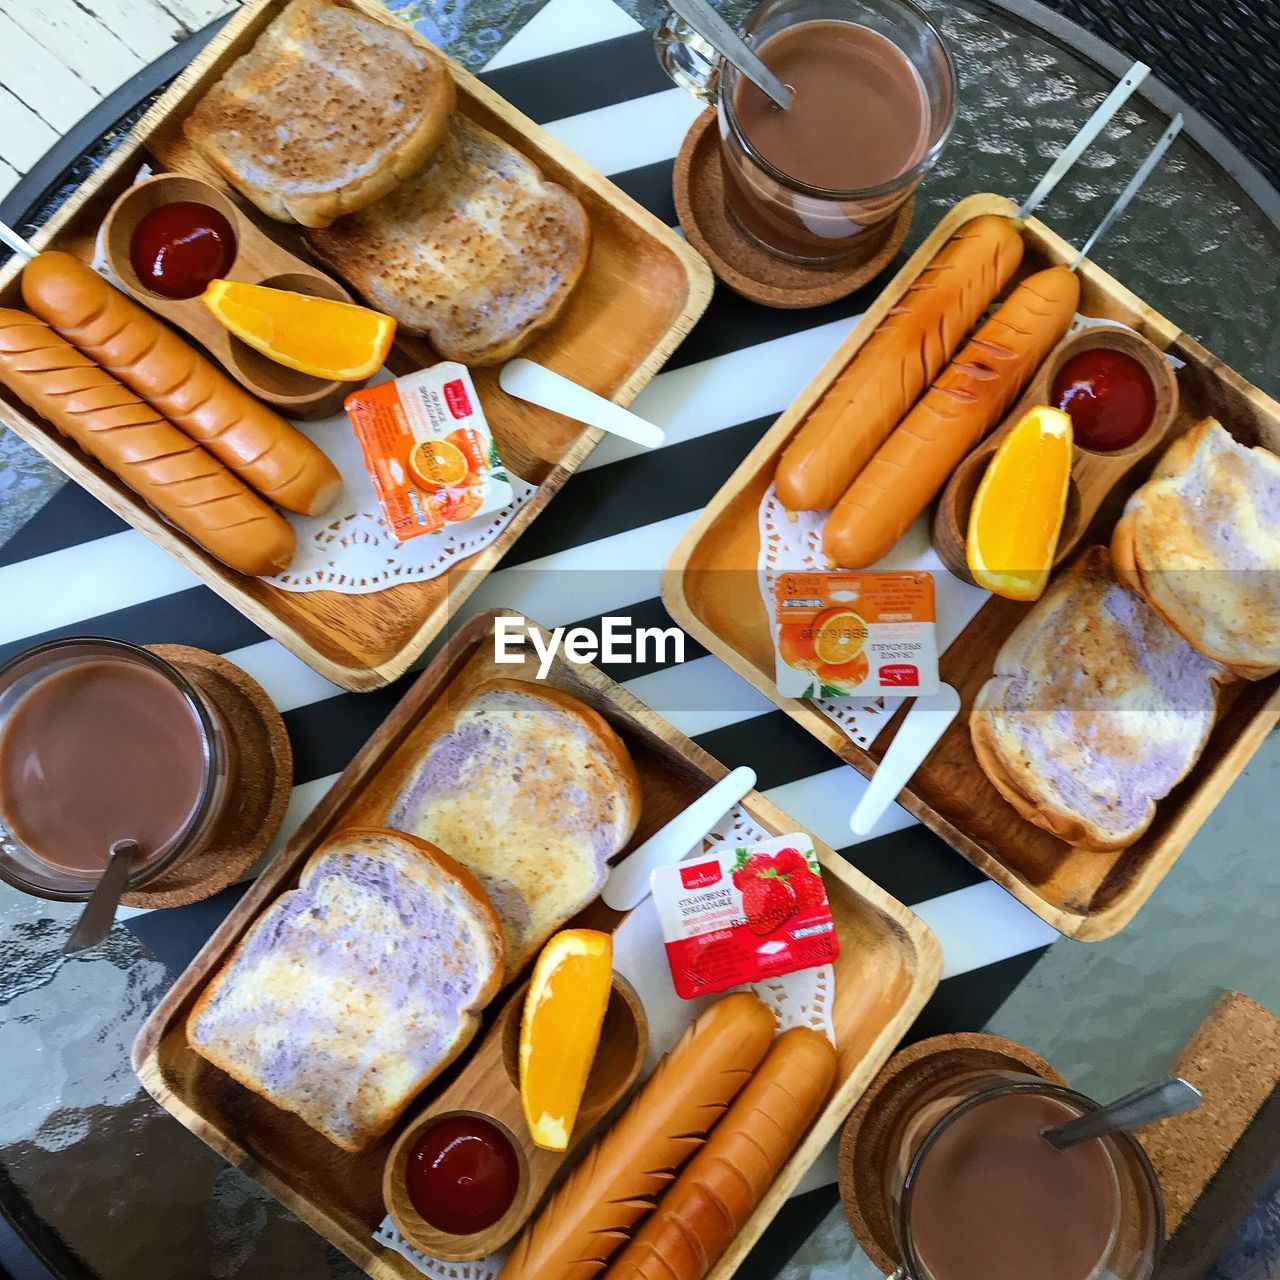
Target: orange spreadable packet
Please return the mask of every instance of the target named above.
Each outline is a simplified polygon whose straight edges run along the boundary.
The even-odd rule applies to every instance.
[[[781,696],[837,698],[873,694],[910,695],[935,693],[939,684],[935,620],[934,578],[929,572],[832,571],[782,573],[775,580],[776,685]]]
[[[422,371],[350,393],[344,402],[391,533],[399,542],[504,508],[513,501],[512,485],[500,458],[467,368],[459,363],[445,362]]]

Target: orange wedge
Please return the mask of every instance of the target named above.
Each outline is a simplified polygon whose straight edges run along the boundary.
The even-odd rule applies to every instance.
[[[206,307],[231,333],[271,360],[302,373],[333,381],[364,381],[382,366],[395,334],[396,322],[389,316],[362,306],[244,282],[216,279],[209,284],[201,298]]]
[[[1073,455],[1072,423],[1066,412],[1040,405],[1023,417],[996,450],[982,479],[971,508],[966,547],[968,565],[976,583],[998,595],[1015,600],[1034,601],[1044,592],[1054,561],[1066,508]]]
[[[519,1051],[520,1096],[531,1138],[540,1149],[567,1151],[595,1055],[612,987],[612,935],[579,929],[561,931],[547,942],[536,963],[523,1010]]]

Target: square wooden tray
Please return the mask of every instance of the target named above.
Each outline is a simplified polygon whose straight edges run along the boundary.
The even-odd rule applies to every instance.
[[[382,1166],[404,1123],[420,1110],[434,1090],[428,1090],[383,1140],[356,1156],[338,1149],[300,1121],[247,1090],[190,1050],[185,1037],[185,1018],[208,980],[263,909],[297,882],[301,866],[328,834],[359,817],[364,785],[401,750],[414,751],[448,702],[494,676],[534,681],[537,662],[498,666],[493,659],[494,611],[477,617],[456,634],[344,772],[280,855],[212,937],[145,1024],[134,1045],[133,1064],[143,1084],[159,1103],[234,1165],[244,1170],[374,1277],[413,1280],[419,1275],[409,1262],[371,1239],[384,1214],[381,1192]],[[837,1085],[822,1113],[757,1210],[710,1276],[712,1280],[727,1280],[837,1129],[867,1085],[897,1045],[938,983],[942,959],[939,945],[924,923],[817,840],[840,943],[833,1012],[838,1054]],[[558,656],[547,681],[588,703],[608,719],[631,752],[641,779],[644,809],[632,846],[643,841],[727,771],[719,763],[594,667],[573,665]],[[742,802],[752,817],[774,836],[802,829],[754,791]],[[611,930],[625,918],[597,901],[576,923]]]
[[[968,716],[975,694],[991,673],[995,654],[1029,606],[992,597],[942,657],[941,676],[961,693],[962,712],[899,798],[899,803],[1052,926],[1080,940],[1101,940],[1123,927],[1140,908],[1280,717],[1280,676],[1254,683],[1236,682],[1222,692],[1215,728],[1195,769],[1159,806],[1152,826],[1136,844],[1116,854],[1077,850],[1020,817],[995,790],[977,763],[970,743]],[[892,740],[901,712],[865,752],[813,703],[778,695],[768,619],[755,582],[759,542],[757,512],[781,451],[809,410],[957,227],[983,214],[1014,215],[1017,207],[1003,196],[980,194],[962,201],[948,213],[792,405],[754,448],[676,547],[663,574],[663,598],[672,616],[693,636],[850,764],[869,777]],[[1236,438],[1280,452],[1280,407],[1090,261],[1081,266],[1081,314],[1128,324],[1184,365],[1178,376],[1182,406],[1170,440],[1207,415],[1215,415]],[[1025,225],[1026,256],[1018,278],[1047,266],[1074,261],[1075,250],[1045,225],[1032,218]],[[1125,500],[1155,463],[1155,456],[1126,479],[1104,504],[1081,546],[1106,540]]]
[[[69,443],[5,389],[0,387],[0,419],[69,476],[196,573],[206,584],[324,676],[351,691],[381,687],[405,671],[593,448],[602,433],[505,395],[492,368],[475,371],[475,379],[504,459],[511,469],[539,488],[495,541],[432,581],[401,585],[361,597],[328,592],[290,593],[228,569],[162,520],[120,481]],[[632,402],[709,305],[713,280],[704,260],[673,231],[456,63],[451,62],[461,112],[506,139],[584,202],[594,237],[587,271],[560,319],[523,353],[624,406]],[[58,247],[90,259],[100,222],[117,195],[134,181],[140,165],[198,176],[230,188],[182,136],[181,123],[208,89],[284,7],[285,0],[254,0],[232,19],[135,127],[130,136],[34,238],[38,248]],[[398,340],[390,364],[401,373],[439,360],[421,339]],[[251,213],[256,224],[294,253],[308,258],[300,230]],[[13,260],[0,273],[0,305],[21,307],[18,279],[22,263]],[[377,0],[340,0],[385,21],[389,13]]]

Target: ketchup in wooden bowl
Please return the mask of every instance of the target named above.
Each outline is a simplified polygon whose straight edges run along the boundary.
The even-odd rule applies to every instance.
[[[1084,351],[1067,361],[1057,375],[1052,388],[1052,404],[1071,416],[1075,443],[1084,449],[1096,452],[1113,452],[1135,445],[1146,432],[1154,417],[1156,397],[1150,376],[1138,361],[1120,351],[1099,347]]]
[[[489,1227],[504,1216],[515,1199],[519,1182],[519,1161],[511,1141],[499,1127],[476,1115],[460,1114],[446,1117],[428,1127],[411,1151],[405,1170],[406,1185],[410,1200],[423,1219],[439,1231],[457,1235],[469,1235]]]
[[[230,269],[236,255],[236,238],[228,219],[216,209],[195,201],[175,201],[158,207],[139,220],[130,241],[130,262],[141,284],[155,293],[170,299],[187,299],[201,294],[212,280],[224,276]]]

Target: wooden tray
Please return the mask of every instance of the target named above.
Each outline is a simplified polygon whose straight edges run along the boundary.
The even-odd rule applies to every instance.
[[[328,679],[349,690],[379,688],[404,672],[594,447],[600,432],[505,395],[492,368],[474,374],[505,463],[539,489],[495,541],[433,581],[400,585],[367,596],[287,592],[230,570],[173,529],[117,479],[74,447],[1,387],[0,419],[67,474],[197,574],[206,584]],[[456,63],[451,63],[461,112],[507,140],[584,201],[594,238],[588,268],[561,318],[522,353],[622,405],[630,404],[688,332],[709,303],[714,282],[706,264],[678,235]],[[130,136],[35,237],[37,247],[61,247],[89,259],[101,220],[144,163],[206,179],[230,189],[182,136],[181,123],[208,89],[280,11],[286,0],[254,0],[232,19],[135,127]],[[400,340],[389,363],[400,374],[439,359],[421,339]],[[300,230],[254,215],[254,223],[297,256],[308,257]],[[18,261],[0,270],[0,305],[21,307]],[[387,10],[378,0],[342,0],[346,5],[387,21]]]
[[[450,1083],[447,1073],[382,1140],[357,1156],[343,1152],[293,1117],[245,1089],[189,1049],[184,1031],[186,1016],[210,977],[263,909],[297,882],[301,866],[327,835],[359,817],[362,788],[401,750],[411,750],[453,699],[495,676],[533,680],[537,662],[498,666],[493,659],[494,611],[473,619],[450,641],[339,778],[285,849],[212,937],[145,1024],[133,1048],[133,1063],[143,1084],[162,1105],[234,1165],[245,1171],[373,1276],[417,1280],[418,1273],[404,1258],[376,1244],[371,1236],[383,1217],[382,1166],[401,1129]],[[710,1280],[728,1280],[904,1034],[940,979],[941,954],[937,941],[920,920],[817,840],[840,942],[833,1013],[838,1053],[837,1084],[825,1108],[748,1223],[711,1274]],[[547,681],[595,707],[624,739],[640,774],[644,809],[632,846],[644,840],[726,773],[727,769],[592,666],[575,666],[557,657]],[[773,835],[799,830],[797,823],[754,791],[742,802],[751,816]],[[575,921],[585,927],[614,929],[624,917],[597,902]]]
[[[975,694],[991,673],[995,653],[1029,606],[992,598],[942,657],[941,676],[961,692],[962,712],[899,798],[901,805],[1052,926],[1082,941],[1110,937],[1133,917],[1280,717],[1280,676],[1256,683],[1238,682],[1223,691],[1215,727],[1196,769],[1159,805],[1154,823],[1138,843],[1116,854],[1079,851],[1023,819],[998,794],[978,765],[969,742],[968,716]],[[812,703],[778,696],[768,621],[756,584],[759,503],[773,475],[778,456],[803,417],[957,227],[983,214],[1014,215],[1017,207],[1004,197],[984,193],[964,200],[950,211],[793,404],[759,442],[680,542],[664,570],[663,599],[672,616],[692,635],[842,758],[870,777],[892,738],[901,716],[895,717],[866,752],[858,747]],[[1082,314],[1126,324],[1187,365],[1179,372],[1180,410],[1169,434],[1170,442],[1207,414],[1215,415],[1239,440],[1280,451],[1280,407],[1090,261],[1080,268]],[[1018,276],[1075,259],[1072,247],[1039,221],[1030,219],[1024,233],[1028,250]],[[1125,500],[1154,465],[1154,457],[1131,472],[1104,502],[1081,545],[1107,540]]]

